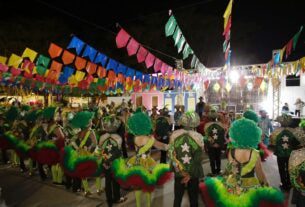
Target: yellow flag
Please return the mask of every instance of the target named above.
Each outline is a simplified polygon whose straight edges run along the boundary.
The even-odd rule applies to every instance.
[[[12,54],[9,59],[8,64],[8,66],[14,66],[15,68],[19,68],[18,67],[21,63],[23,59],[23,58],[15,54]]]
[[[6,64],[7,58],[8,57],[0,56],[0,63],[5,64]]]
[[[44,77],[47,77],[49,72],[49,69],[47,69],[44,75]]]
[[[37,74],[37,72],[36,65],[33,69],[32,74]]]
[[[75,78],[78,82],[83,80],[85,76],[85,73],[81,71],[76,71],[75,76]]]
[[[226,9],[224,15],[223,13],[224,23],[224,29],[225,29],[228,22],[229,18],[231,14],[233,2],[233,0],[230,0],[230,1]]]
[[[287,46],[284,46],[280,51],[280,63],[282,62],[284,51],[285,53],[286,47]]]
[[[37,55],[37,52],[31,49],[27,48],[26,48],[23,53],[22,56],[22,58],[28,57],[33,63]]]
[[[74,75],[73,75],[69,77],[68,80],[69,85],[74,85],[78,84],[78,81],[76,80]]]

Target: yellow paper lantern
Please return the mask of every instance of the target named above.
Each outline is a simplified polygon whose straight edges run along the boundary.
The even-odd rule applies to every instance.
[[[216,93],[217,92],[220,90],[220,85],[216,82],[213,87],[213,89]]]
[[[232,85],[228,82],[227,81],[225,88],[227,91],[228,92],[230,92],[232,88]]]

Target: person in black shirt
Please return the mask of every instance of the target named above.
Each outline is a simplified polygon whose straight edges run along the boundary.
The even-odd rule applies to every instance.
[[[203,102],[203,97],[201,97],[200,96],[199,101],[196,105],[196,113],[199,115],[200,119],[203,115],[205,104],[205,102]]]

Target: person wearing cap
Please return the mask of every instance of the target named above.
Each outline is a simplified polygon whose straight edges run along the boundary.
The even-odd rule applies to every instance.
[[[267,115],[267,112],[264,110],[260,110],[259,112],[261,117],[260,118],[258,124],[262,131],[262,140],[264,144],[268,147],[269,146],[269,142],[270,138],[269,137],[273,130],[273,127],[271,121]]]
[[[190,206],[195,207],[199,206],[198,205],[199,183],[199,179],[204,176],[201,160],[202,162],[203,144],[203,139],[202,135],[193,130],[199,125],[200,118],[196,112],[186,112],[181,116],[179,121],[181,126],[183,126],[183,129],[179,129],[174,131],[170,137],[170,151],[169,149],[171,168],[175,175],[174,188],[174,207],[180,207],[185,189],[187,189],[189,197]]]
[[[207,177],[200,187],[202,191],[203,199],[207,207],[208,206],[224,206],[228,207],[243,206],[266,206],[270,207],[275,206],[283,206],[284,202],[284,196],[282,192],[275,188],[269,187],[268,181],[263,170],[259,153],[256,148],[261,138],[261,130],[254,121],[245,118],[241,118],[233,123],[230,128],[229,133],[232,140],[232,146],[229,151],[228,156],[228,162],[225,175],[223,178],[217,177]]]
[[[281,124],[281,127],[272,132],[271,137],[270,135],[272,145],[275,146],[274,154],[277,156],[277,161],[281,182],[281,189],[286,190],[284,191],[289,191],[291,186],[288,168],[288,163],[290,155],[293,150],[297,149],[300,144],[295,135],[293,129],[289,127],[291,124],[292,120],[291,116],[287,115],[288,114],[284,114],[281,116],[277,117],[277,121]]]
[[[104,159],[103,164],[105,176],[105,188],[107,203],[109,207],[110,207],[115,203],[123,203],[126,199],[125,197],[121,197],[120,192],[120,186],[117,182],[112,175],[111,166],[112,168],[112,162],[116,159],[122,157],[122,152],[121,148],[122,142],[122,137],[117,133],[121,125],[121,120],[117,117],[115,115],[111,115],[111,116],[103,118],[102,123],[103,129],[106,133],[101,136],[98,143],[98,150]]]
[[[168,145],[162,143],[156,140],[152,135],[152,125],[150,117],[145,113],[141,112],[141,108],[138,108],[134,114],[130,116],[127,123],[129,132],[135,136],[134,141],[136,150],[136,154],[132,157],[126,160],[120,158],[113,161],[112,170],[115,178],[120,185],[129,188],[135,189],[136,205],[137,207],[141,207],[141,199],[143,192],[146,197],[146,206],[149,207],[151,206],[151,192],[153,192],[156,186],[161,186],[169,180],[171,176],[170,168],[168,164],[158,163],[151,157],[150,152],[152,147],[156,147],[157,149],[168,150]]]
[[[207,151],[209,158],[211,170],[212,175],[216,175],[220,174],[221,169],[221,151],[224,147],[225,141],[225,137],[226,133],[225,128],[223,124],[217,120],[218,118],[218,114],[215,109],[211,109],[208,115],[209,117],[210,122],[206,123],[204,131],[205,131],[205,140],[204,138],[205,146],[205,150]]]
[[[305,120],[301,120],[298,127],[294,129],[294,134],[299,142],[300,144],[300,148],[292,151],[290,155],[288,167],[290,180],[293,188],[292,195],[291,204],[297,205],[295,206],[298,207],[303,207],[305,202]]]
[[[201,95],[199,98],[199,101],[196,105],[196,112],[199,116],[201,118],[204,112],[205,102],[204,103],[203,98]]]

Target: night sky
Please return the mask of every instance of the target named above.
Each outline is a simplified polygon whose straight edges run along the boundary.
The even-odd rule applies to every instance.
[[[125,1],[92,1],[88,0],[77,2],[37,0],[30,0],[20,2],[8,1],[1,1],[0,6],[0,55],[21,54],[26,46],[46,55],[49,44],[53,42],[63,47],[68,45],[71,35],[74,34],[100,51],[126,65],[142,71],[151,73],[152,69],[147,70],[143,64],[137,64],[135,55],[129,58],[125,49],[117,49],[115,43],[115,34],[118,30],[115,25],[117,21],[139,42],[180,59],[182,55],[178,54],[173,42],[172,38],[165,38],[164,27],[168,19],[168,9],[172,9],[179,25],[186,39],[202,63],[208,67],[224,66],[224,55],[222,51],[222,44],[224,39],[222,35],[223,21],[222,17],[229,0],[189,0]],[[305,0],[278,1],[272,0],[235,0],[232,13],[231,44],[232,54],[231,65],[266,63],[271,59],[272,49],[281,49],[299,29],[301,25],[305,25]],[[296,49],[286,61],[297,60],[305,55],[305,30],[301,35]],[[153,52],[158,58],[174,66],[174,60],[157,53]],[[184,63],[185,69],[190,66],[191,56]]]

